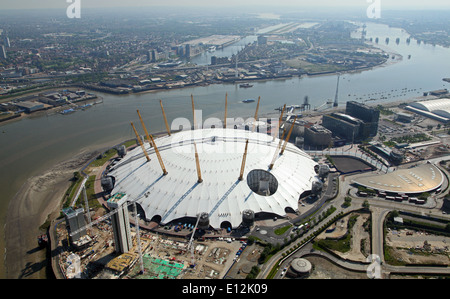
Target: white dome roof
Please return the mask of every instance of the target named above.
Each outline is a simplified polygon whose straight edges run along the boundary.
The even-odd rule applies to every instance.
[[[423,101],[410,104],[410,106],[411,106],[424,111],[433,113],[440,116],[450,119],[450,99],[448,98],[442,98],[444,99],[439,99],[433,100]]]
[[[115,178],[115,185],[111,194],[122,192],[127,194],[130,200],[136,200],[145,212],[145,218],[150,219],[156,215],[160,216],[162,224],[184,217],[193,217],[204,212],[209,214],[211,226],[218,227],[226,220],[235,228],[242,222],[242,214],[244,210],[251,210],[255,213],[266,212],[284,215],[287,207],[297,210],[299,197],[305,190],[310,190],[316,175],[314,167],[317,163],[301,150],[288,142],[284,155],[278,157],[272,170],[268,169],[280,140],[266,134],[236,129],[201,129],[193,131],[184,131],[155,140],[168,174],[164,176],[154,150],[146,142],[145,146],[152,161],[147,162],[141,148],[138,147],[132,150],[107,173]],[[265,196],[251,190],[246,179],[251,181],[267,179],[266,184],[260,182],[259,187],[266,185],[272,194]],[[193,144],[194,140],[197,146],[203,182],[198,183],[197,171]],[[246,140],[249,140],[245,169],[242,181],[238,181]],[[252,170],[260,170],[249,175]]]

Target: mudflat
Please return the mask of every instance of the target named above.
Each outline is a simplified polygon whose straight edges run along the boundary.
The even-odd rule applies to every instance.
[[[48,219],[56,219],[60,214],[63,196],[70,184],[70,180],[73,176],[73,173],[80,170],[89,160],[99,154],[97,150],[95,152],[81,153],[67,161],[61,162],[40,175],[29,178],[24,184],[9,204],[5,227],[5,242],[6,250],[5,259],[6,277],[12,279],[45,279],[47,263],[46,258],[46,250],[39,248],[37,241],[37,236],[45,231],[40,230],[40,226]]]

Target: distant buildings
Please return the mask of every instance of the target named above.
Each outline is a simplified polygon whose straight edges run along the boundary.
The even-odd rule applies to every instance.
[[[257,37],[258,46],[259,45],[266,45],[268,41],[268,37],[263,35],[261,35]]]
[[[156,62],[158,59],[158,54],[157,50],[153,49],[154,50],[149,50],[147,53],[147,61],[150,62]]]
[[[190,44],[186,44],[185,47],[185,56],[188,58],[192,57],[191,56],[191,46]]]
[[[212,56],[211,59],[211,65],[225,64],[229,64],[231,62],[229,58],[227,57],[222,57]]]
[[[16,106],[23,110],[27,113],[31,113],[36,111],[44,109],[44,104],[36,102],[28,101],[24,101],[16,104]]]
[[[9,39],[9,37],[5,35],[4,38],[4,46],[8,48],[9,48],[11,47]]]
[[[0,58],[5,59],[7,59],[6,50],[4,45],[1,45],[0,50]]]

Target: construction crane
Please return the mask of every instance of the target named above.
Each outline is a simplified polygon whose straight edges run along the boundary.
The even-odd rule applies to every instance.
[[[336,88],[336,92],[334,102],[333,107],[338,107],[338,93],[339,83],[340,77],[340,73],[338,73],[337,84]]]
[[[139,218],[138,220],[139,215],[137,212],[137,208],[136,201],[138,200],[131,200],[133,201],[129,201],[121,208],[124,209],[128,209],[128,206],[132,205],[134,206],[135,216],[136,238],[138,249],[139,259],[141,271],[141,274],[144,273],[144,267],[142,255],[142,249],[140,239],[139,222]],[[119,211],[121,209],[115,209],[93,221],[91,221],[86,225],[74,231],[70,232],[69,236],[73,236],[81,232],[82,231],[86,230],[99,223],[109,218]]]
[[[109,218],[115,214],[116,212],[117,214],[118,209],[115,209],[100,217],[84,226],[74,231],[71,231],[69,235],[69,236],[73,236],[85,230],[90,228],[95,225]],[[134,204],[135,201],[130,201],[126,204],[126,208],[127,207],[132,204]]]
[[[92,222],[90,213],[89,208],[88,200],[86,191],[86,187],[87,186],[83,185],[83,191],[84,197],[86,208],[86,210],[88,215],[87,219],[88,217],[88,223],[91,223]]]
[[[136,234],[138,250],[140,266],[141,270],[141,272],[139,273],[143,274],[144,272],[144,267],[142,255],[142,251],[140,239],[139,222],[139,215],[137,212],[137,206],[135,201],[133,201],[135,214],[135,220]]]
[[[195,233],[197,227],[200,219],[201,213],[199,213],[197,217],[196,223],[193,229],[193,232],[191,236],[190,240],[188,244],[187,251],[190,251],[191,255],[191,262],[190,267],[193,268],[195,267],[195,259],[193,246],[192,246]]]

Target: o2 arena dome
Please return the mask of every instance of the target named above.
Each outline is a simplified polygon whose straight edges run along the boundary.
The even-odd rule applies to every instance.
[[[128,152],[115,164],[111,166],[107,175],[112,183],[111,194],[124,193],[130,201],[135,201],[142,209],[140,215],[148,221],[156,221],[162,225],[186,217],[200,220],[202,226],[210,225],[214,228],[225,227],[237,228],[241,225],[250,225],[255,217],[273,214],[283,216],[289,211],[298,210],[298,201],[301,194],[312,189],[313,182],[317,181],[317,164],[305,153],[292,144],[269,135],[251,130],[236,129],[228,128],[211,128],[182,131],[155,139],[151,138],[150,143],[144,143]]]
[[[141,148],[137,147],[127,153],[125,157],[109,170],[108,175],[116,180],[111,194],[124,193],[131,199],[135,199],[145,213],[146,220],[159,220],[162,225],[179,218],[192,217],[205,213],[209,214],[209,224],[215,228],[227,225],[234,228],[239,226],[250,210],[254,213],[272,213],[285,216],[287,207],[297,211],[299,197],[305,191],[311,189],[316,176],[314,169],[316,163],[306,154],[288,142],[283,155],[277,157],[271,171],[269,166],[275,153],[279,148],[280,140],[266,134],[236,129],[202,129],[191,131],[184,131],[154,140],[167,173],[164,175],[154,148],[147,143],[144,145],[150,159],[148,162]],[[195,157],[196,146],[199,164],[200,180]],[[245,163],[242,180],[239,180],[242,163]],[[245,160],[243,159],[247,139],[248,145]]]

